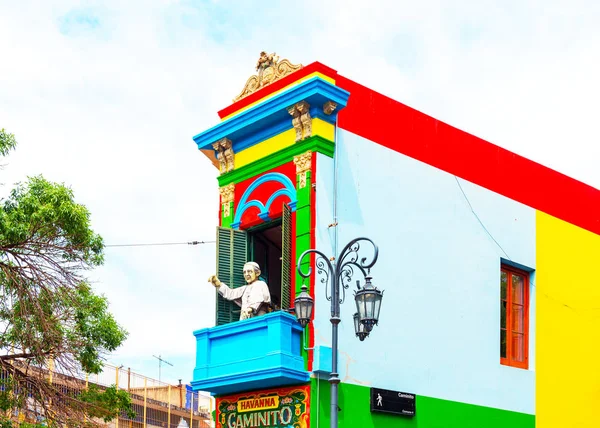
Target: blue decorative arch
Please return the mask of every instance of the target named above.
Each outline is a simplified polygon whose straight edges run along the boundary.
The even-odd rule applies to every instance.
[[[275,199],[281,196],[286,196],[291,200],[288,204],[291,210],[295,212],[297,201],[297,195],[295,187],[290,179],[283,174],[274,172],[263,175],[255,180],[246,190],[242,196],[236,211],[234,219],[230,226],[237,230],[241,224],[241,220],[244,213],[248,208],[255,207],[259,209],[258,217],[264,221],[269,221],[269,210]],[[284,187],[275,191],[269,198],[266,205],[256,199],[248,201],[249,198],[253,191],[263,184],[270,181],[274,181],[283,185]]]

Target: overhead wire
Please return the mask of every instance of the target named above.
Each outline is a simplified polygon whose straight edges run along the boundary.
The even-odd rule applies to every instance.
[[[471,211],[482,227],[488,235],[501,250],[510,261],[512,260],[507,253],[494,237],[491,233],[486,227],[475,211],[461,185],[459,180],[457,176],[454,176],[459,188],[465,199]],[[582,315],[582,311],[599,311],[600,307],[582,308],[576,308],[569,305],[562,301],[551,296],[543,291],[540,293],[545,297],[566,308],[567,308],[580,315]],[[535,283],[531,281],[532,288],[537,288]]]
[[[486,227],[475,211],[461,185],[458,177],[454,175],[454,177],[458,186],[472,213],[475,217],[481,226],[487,234],[500,249],[504,254],[508,260],[512,261],[512,260],[507,253],[494,237],[491,233]]]
[[[216,243],[216,241],[190,241],[186,242],[175,242],[153,243],[143,243],[121,244],[108,244],[104,247],[133,247],[156,246],[162,246],[185,245],[199,245],[203,244]]]

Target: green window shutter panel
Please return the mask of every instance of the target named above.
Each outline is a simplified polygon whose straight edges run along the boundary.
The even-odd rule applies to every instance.
[[[291,305],[291,293],[292,271],[293,260],[292,259],[292,211],[285,202],[283,206],[282,227],[282,264],[281,287],[281,310],[289,309]]]
[[[243,266],[247,262],[248,246],[248,237],[246,232],[234,229],[217,227],[217,275],[221,281],[231,288],[237,288],[245,284],[245,280],[243,276]],[[221,325],[239,320],[240,312],[240,308],[236,303],[224,299],[217,291],[216,325]]]

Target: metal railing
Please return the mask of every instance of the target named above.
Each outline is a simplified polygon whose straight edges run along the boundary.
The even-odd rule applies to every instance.
[[[101,387],[107,387],[115,385],[120,389],[128,391],[131,396],[135,417],[131,419],[125,414],[105,425],[108,428],[152,428],[156,427],[167,428],[189,427],[194,428],[210,428],[214,425],[212,421],[213,404],[210,396],[191,391],[190,385],[180,383],[173,385],[135,373],[129,369],[105,364],[102,373],[71,378],[70,385],[79,384],[81,388],[87,388],[89,384],[95,384]],[[40,419],[33,408],[29,405],[27,409],[14,409],[15,422],[33,422]],[[48,379],[54,383],[64,383],[48,369]]]

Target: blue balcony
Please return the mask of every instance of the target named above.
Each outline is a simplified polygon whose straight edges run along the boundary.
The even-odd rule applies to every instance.
[[[304,360],[301,354],[302,329],[295,317],[287,313],[279,311],[270,314],[194,332],[197,341],[196,362],[192,383],[192,389],[211,392],[214,396],[251,390],[303,383],[309,381],[309,374],[304,367]]]

